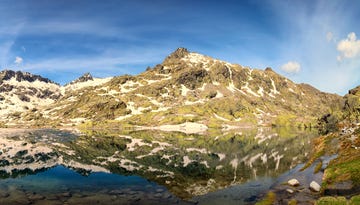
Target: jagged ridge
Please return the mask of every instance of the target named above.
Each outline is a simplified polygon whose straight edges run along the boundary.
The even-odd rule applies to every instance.
[[[28,72],[16,71],[8,70],[4,70],[0,72],[0,82],[2,82],[6,80],[11,80],[9,79],[14,78],[19,82],[24,81],[33,82],[37,80],[40,81],[47,83],[49,83],[58,84],[54,82],[47,78],[44,78],[39,75],[35,75]]]

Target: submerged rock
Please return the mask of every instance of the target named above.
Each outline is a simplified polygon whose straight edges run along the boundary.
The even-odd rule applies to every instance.
[[[286,189],[287,192],[291,194],[295,193],[294,192],[294,190],[290,189]]]
[[[350,195],[355,194],[360,192],[360,186],[354,186],[352,182],[350,181],[343,181],[341,182],[335,183],[331,185],[327,186],[324,192],[327,195]]]
[[[29,196],[28,195],[28,199],[32,201],[35,201],[45,199],[45,197],[39,194],[33,194]]]
[[[36,205],[62,205],[64,204],[60,201],[52,200],[44,199],[46,200],[40,200],[33,203],[31,204]]]

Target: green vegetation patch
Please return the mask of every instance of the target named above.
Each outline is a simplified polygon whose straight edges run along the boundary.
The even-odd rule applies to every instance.
[[[360,195],[356,195],[358,196],[354,196],[350,199],[350,203],[348,204],[353,205],[360,204]]]
[[[326,182],[326,183],[331,184],[337,182],[349,180],[353,181],[353,185],[358,186],[360,185],[360,158],[356,158],[350,161],[342,162],[334,164],[330,164],[328,168],[326,169],[324,177]]]
[[[314,204],[319,205],[346,205],[348,204],[347,201],[345,197],[332,197],[328,196],[326,197],[322,197]]]
[[[291,199],[288,203],[288,205],[297,205],[297,200],[293,199]]]
[[[256,203],[256,205],[271,205],[275,203],[276,198],[276,194],[270,191],[270,192],[267,193],[266,197],[262,200]]]

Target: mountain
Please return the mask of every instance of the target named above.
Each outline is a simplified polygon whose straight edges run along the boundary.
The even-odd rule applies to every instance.
[[[9,70],[5,70],[0,72],[0,120],[7,120],[10,113],[13,118],[18,119],[22,113],[28,110],[38,110],[41,106],[45,106],[54,103],[56,99],[60,98],[60,86],[52,81],[46,78],[44,78],[38,75],[34,75],[27,72],[13,71]]]
[[[322,92],[307,84],[297,84],[275,72],[270,67],[263,70],[249,68],[215,59],[211,57],[188,51],[184,48],[180,48],[171,54],[161,63],[136,76],[126,75],[109,78],[91,86],[81,86],[64,93],[55,103],[49,105],[45,111],[39,110],[22,116],[29,121],[36,119],[39,124],[67,125],[90,121],[100,122],[106,120],[117,120],[124,124],[128,124],[144,126],[157,126],[171,124],[191,123],[205,127],[216,127],[231,128],[235,126],[276,125],[309,126],[316,124],[317,117],[329,112],[330,106],[341,101],[341,96]],[[93,82],[88,75],[73,81],[77,84]]]
[[[349,90],[348,94],[344,96],[345,103],[344,106],[343,111],[345,112],[346,118],[348,118],[349,121],[355,121],[359,122],[360,120],[360,86],[357,86],[357,87],[350,90]]]
[[[70,92],[78,90],[85,87],[92,87],[100,85],[105,83],[112,79],[112,77],[106,78],[95,78],[89,73],[85,73],[77,79],[72,81],[64,86],[63,88],[62,86],[62,91],[63,95],[64,95]]]
[[[0,71],[0,119],[3,123],[7,123],[8,125],[17,124],[29,124],[29,118],[23,118],[23,115],[28,112],[37,114],[33,115],[30,124],[39,119],[46,113],[46,107],[47,107],[53,104],[63,96],[68,95],[73,92],[84,87],[91,87],[99,85],[109,81],[111,78],[93,78],[90,73],[86,73],[82,76],[66,85],[62,86],[46,78],[26,72],[7,70]]]
[[[82,76],[75,80],[74,80],[68,84],[70,84],[73,85],[77,83],[80,83],[89,81],[93,81],[94,79],[90,73],[88,72],[82,75]],[[66,85],[65,86],[66,88]]]

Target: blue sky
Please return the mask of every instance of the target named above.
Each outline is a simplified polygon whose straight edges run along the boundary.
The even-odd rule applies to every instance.
[[[42,75],[62,84],[71,81],[85,72],[91,72],[94,76],[101,77],[128,74],[137,74],[145,70],[147,66],[153,66],[161,62],[166,56],[179,47],[185,47],[192,51],[197,52],[234,63],[261,69],[271,67],[277,72],[288,77],[293,81],[308,83],[323,91],[344,94],[350,89],[360,84],[360,28],[359,24],[360,14],[360,1],[340,0],[323,1],[297,0],[290,1],[282,0],[223,1],[155,0],[110,1],[72,0],[43,1],[39,0],[1,0],[0,5],[0,68],[27,71]]]

